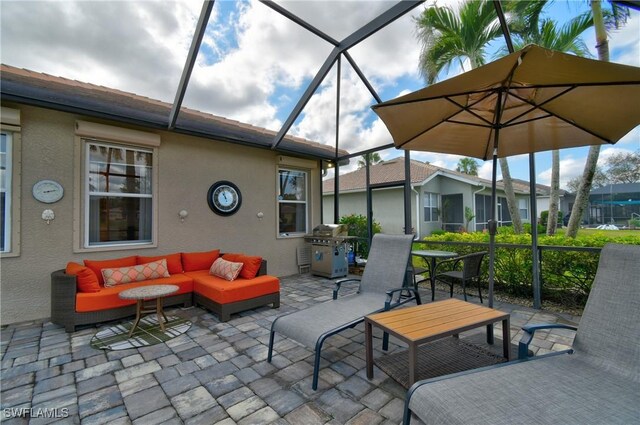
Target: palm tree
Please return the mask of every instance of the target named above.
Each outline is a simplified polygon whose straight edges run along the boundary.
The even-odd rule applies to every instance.
[[[576,193],[576,198],[571,213],[566,232],[566,236],[574,238],[577,236],[578,229],[588,202],[589,195],[596,170],[600,149],[600,145],[592,145],[589,150],[580,184]],[[600,0],[591,0],[590,4],[592,13],[596,36],[596,46],[598,53],[598,59],[602,61],[609,61],[609,53],[607,35],[607,26],[617,28],[624,23],[629,14],[628,9],[612,3],[612,12],[608,16],[603,13]],[[608,22],[604,19],[606,17],[610,18]]]
[[[420,70],[428,83],[433,83],[442,70],[447,70],[452,63],[459,62],[464,70],[464,60],[468,60],[472,69],[485,64],[485,50],[488,43],[503,35],[495,11],[493,3],[489,1],[466,0],[460,4],[457,14],[451,7],[437,5],[426,8],[416,20],[419,38],[422,44],[420,59]],[[516,201],[508,164],[506,158],[501,158],[499,162],[501,167],[505,193],[515,233],[522,233],[523,229],[519,211]],[[504,6],[507,12],[507,20],[511,22],[513,13],[517,13],[529,2],[506,2]]]
[[[584,13],[574,18],[560,28],[554,20],[547,18],[541,19],[543,10],[547,2],[545,1],[528,2],[525,8],[521,10],[513,29],[517,37],[514,41],[514,48],[518,50],[529,44],[535,44],[553,50],[572,53],[578,56],[591,56],[587,46],[580,37],[582,33],[593,25],[593,20],[590,13]],[[549,236],[554,235],[558,224],[559,194],[559,151],[555,149],[552,153],[551,190],[550,195],[549,215],[546,232]]]
[[[362,155],[361,159],[358,160],[357,167],[361,168],[365,167],[367,163],[367,159],[369,160],[369,164],[372,165],[376,164],[382,161],[381,157],[380,156],[377,152],[372,152],[374,153],[367,153],[363,155]]]
[[[478,164],[476,160],[472,158],[466,157],[460,159],[456,167],[456,171],[469,175],[478,176]]]

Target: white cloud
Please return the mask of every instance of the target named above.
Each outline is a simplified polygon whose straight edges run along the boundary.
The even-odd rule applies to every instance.
[[[201,8],[201,1],[61,1],[55,2],[3,1],[0,25],[0,58],[2,63],[111,87],[171,102],[174,96]],[[198,57],[185,100],[187,106],[263,127],[279,130],[289,110],[281,110],[283,104],[290,107],[316,74],[333,46],[257,1],[215,3],[203,44],[203,53]],[[409,81],[421,85],[417,67],[420,46],[417,40],[412,16],[418,16],[428,1],[351,49],[350,54],[378,93],[407,93]],[[340,146],[353,152],[391,143],[391,138],[383,123],[371,114],[370,107],[375,101],[344,59],[341,92]],[[336,39],[341,40],[396,3],[392,1],[287,1],[278,3]],[[335,144],[335,104],[336,82],[335,71],[331,71],[290,132],[322,143]],[[610,44],[612,60],[640,66],[640,13],[632,11],[632,16],[622,29],[612,32]],[[564,181],[582,172],[584,150],[562,155],[561,177]],[[454,169],[460,157],[412,152],[412,158]],[[509,159],[512,175],[519,178],[528,178],[527,155]],[[640,129],[636,128],[617,144],[616,148],[634,150],[640,148]],[[491,160],[480,165],[480,176],[491,179]],[[392,149],[380,154],[387,159],[403,155],[402,151]],[[543,169],[548,167],[545,159],[539,164]]]
[[[609,44],[612,61],[627,65],[640,66],[640,44],[637,39],[640,33],[640,12],[632,11],[625,25],[620,28],[611,31]]]
[[[200,8],[195,2],[31,2],[3,1],[1,17],[1,55],[2,63],[127,91],[159,99],[172,101],[175,93]]]

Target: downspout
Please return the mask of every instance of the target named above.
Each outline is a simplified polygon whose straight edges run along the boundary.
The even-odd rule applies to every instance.
[[[473,223],[474,227],[474,231],[475,231],[477,223],[475,215],[476,207],[475,199],[475,195],[486,189],[486,186],[482,185],[480,185],[480,189],[472,193],[472,205],[474,216]]]
[[[421,218],[420,211],[420,195],[419,191],[416,190],[415,187],[411,187],[411,189],[416,195],[416,239],[420,239],[421,235],[420,228],[420,222]]]

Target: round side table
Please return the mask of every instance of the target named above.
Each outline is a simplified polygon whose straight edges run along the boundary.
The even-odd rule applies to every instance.
[[[162,299],[166,296],[170,295],[178,291],[179,287],[175,285],[149,285],[125,290],[119,293],[120,299],[127,299],[136,300],[136,317],[128,336],[130,338],[138,325],[143,314],[147,314],[156,313],[158,322],[162,331],[166,331],[162,319],[168,323],[168,319],[164,313]],[[151,306],[144,307],[145,300],[156,300],[155,307]]]

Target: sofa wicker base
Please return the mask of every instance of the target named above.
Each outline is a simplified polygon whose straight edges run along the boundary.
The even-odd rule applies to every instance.
[[[194,291],[193,296],[193,301],[195,306],[200,306],[204,307],[218,315],[219,319],[223,322],[230,320],[231,314],[240,312],[256,308],[270,304],[272,304],[272,308],[279,308],[280,304],[280,296],[279,292],[274,293],[261,296],[241,301],[224,304],[218,303]]]
[[[136,315],[136,305],[134,304],[127,306],[91,312],[76,312],[75,304],[76,290],[76,285],[75,276],[66,274],[64,270],[57,270],[51,274],[51,300],[52,304],[51,315],[51,321],[56,324],[63,326],[67,332],[74,332],[77,326],[88,325],[116,320]],[[186,293],[170,296],[163,298],[163,305],[167,307],[179,305],[186,307],[192,306],[192,293]]]

